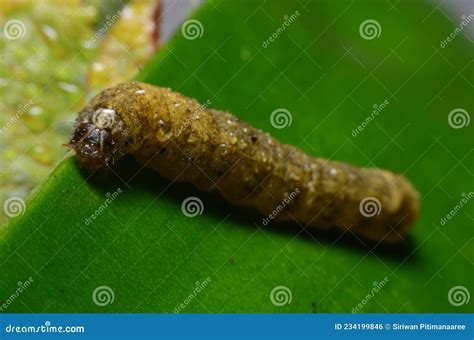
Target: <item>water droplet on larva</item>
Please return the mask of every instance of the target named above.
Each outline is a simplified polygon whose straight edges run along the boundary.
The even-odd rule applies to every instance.
[[[337,174],[337,170],[335,168],[331,168],[330,170],[330,174],[334,176],[335,175]]]
[[[158,125],[164,125],[164,121],[161,119],[158,120]]]
[[[223,155],[227,154],[228,150],[227,152],[227,144],[225,143],[221,143],[220,146],[222,149],[221,148],[221,152]]]
[[[135,90],[135,94],[145,94],[145,90],[141,89],[136,91]]]
[[[174,106],[176,107],[178,107],[182,104],[178,103],[175,103]]]

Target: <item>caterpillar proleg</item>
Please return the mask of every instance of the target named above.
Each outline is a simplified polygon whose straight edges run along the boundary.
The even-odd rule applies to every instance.
[[[378,168],[361,168],[340,162],[312,157],[296,147],[280,143],[268,134],[251,126],[229,113],[213,109],[177,92],[143,83],[134,82],[120,85],[105,90],[90,101],[80,113],[75,124],[75,131],[69,143],[70,148],[75,149],[80,166],[91,172],[104,165],[111,164],[125,154],[133,155],[138,162],[154,169],[167,179],[188,182],[200,189],[216,191],[232,204],[256,207],[265,217],[271,214],[283,201],[288,202],[274,218],[278,222],[295,220],[301,224],[317,230],[335,228],[343,232],[347,230],[376,242],[394,243],[402,240],[417,217],[419,206],[418,193],[405,177]],[[288,193],[299,193],[288,200]]]

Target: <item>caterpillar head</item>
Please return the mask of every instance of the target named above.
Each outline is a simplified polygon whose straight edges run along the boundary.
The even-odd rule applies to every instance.
[[[132,119],[137,116],[137,111],[143,110],[143,104],[136,100],[137,95],[133,96],[139,85],[136,83],[121,84],[103,91],[90,101],[79,114],[75,124],[75,130],[67,146],[75,150],[80,166],[88,171],[93,171],[101,167],[111,164],[128,151],[127,148],[134,144],[138,139],[134,137],[131,127],[136,127],[141,125]]]
[[[99,108],[93,112],[87,111],[81,113],[75,125],[75,130],[69,142],[68,146],[75,150],[80,165],[87,170],[94,170],[104,165],[106,166],[114,160],[121,138],[117,138],[117,127],[119,130],[120,122],[116,122],[117,117],[116,110],[109,108]]]

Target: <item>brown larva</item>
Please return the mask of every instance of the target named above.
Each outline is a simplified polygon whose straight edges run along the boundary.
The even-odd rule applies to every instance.
[[[376,242],[394,243],[404,238],[416,218],[419,208],[418,194],[406,178],[385,170],[373,168],[359,168],[344,163],[315,158],[292,146],[280,143],[268,134],[245,123],[229,113],[212,109],[169,89],[135,82],[109,88],[92,99],[80,113],[75,126],[75,131],[69,144],[76,152],[80,165],[90,172],[105,164],[109,164],[126,154],[134,156],[140,163],[152,168],[168,179],[188,182],[203,190],[216,190],[232,204],[256,207],[262,214],[278,221],[296,221],[317,230],[332,228],[350,231]]]

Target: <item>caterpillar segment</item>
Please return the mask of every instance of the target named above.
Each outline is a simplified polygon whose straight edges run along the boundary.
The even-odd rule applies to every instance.
[[[114,162],[124,155],[131,155],[140,163],[154,169],[162,176],[170,180],[188,182],[205,191],[216,191],[232,204],[256,207],[263,216],[273,216],[276,208],[284,206],[273,218],[277,221],[294,221],[316,230],[335,228],[342,232],[349,231],[377,243],[396,243],[403,240],[416,219],[419,209],[419,195],[406,178],[386,170],[374,168],[362,168],[339,162],[312,157],[296,147],[280,143],[267,133],[253,127],[229,113],[209,108],[207,104],[202,105],[193,99],[171,90],[143,83],[134,82],[120,85],[105,90],[90,101],[80,113],[69,146],[75,150],[81,166],[90,172]]]

